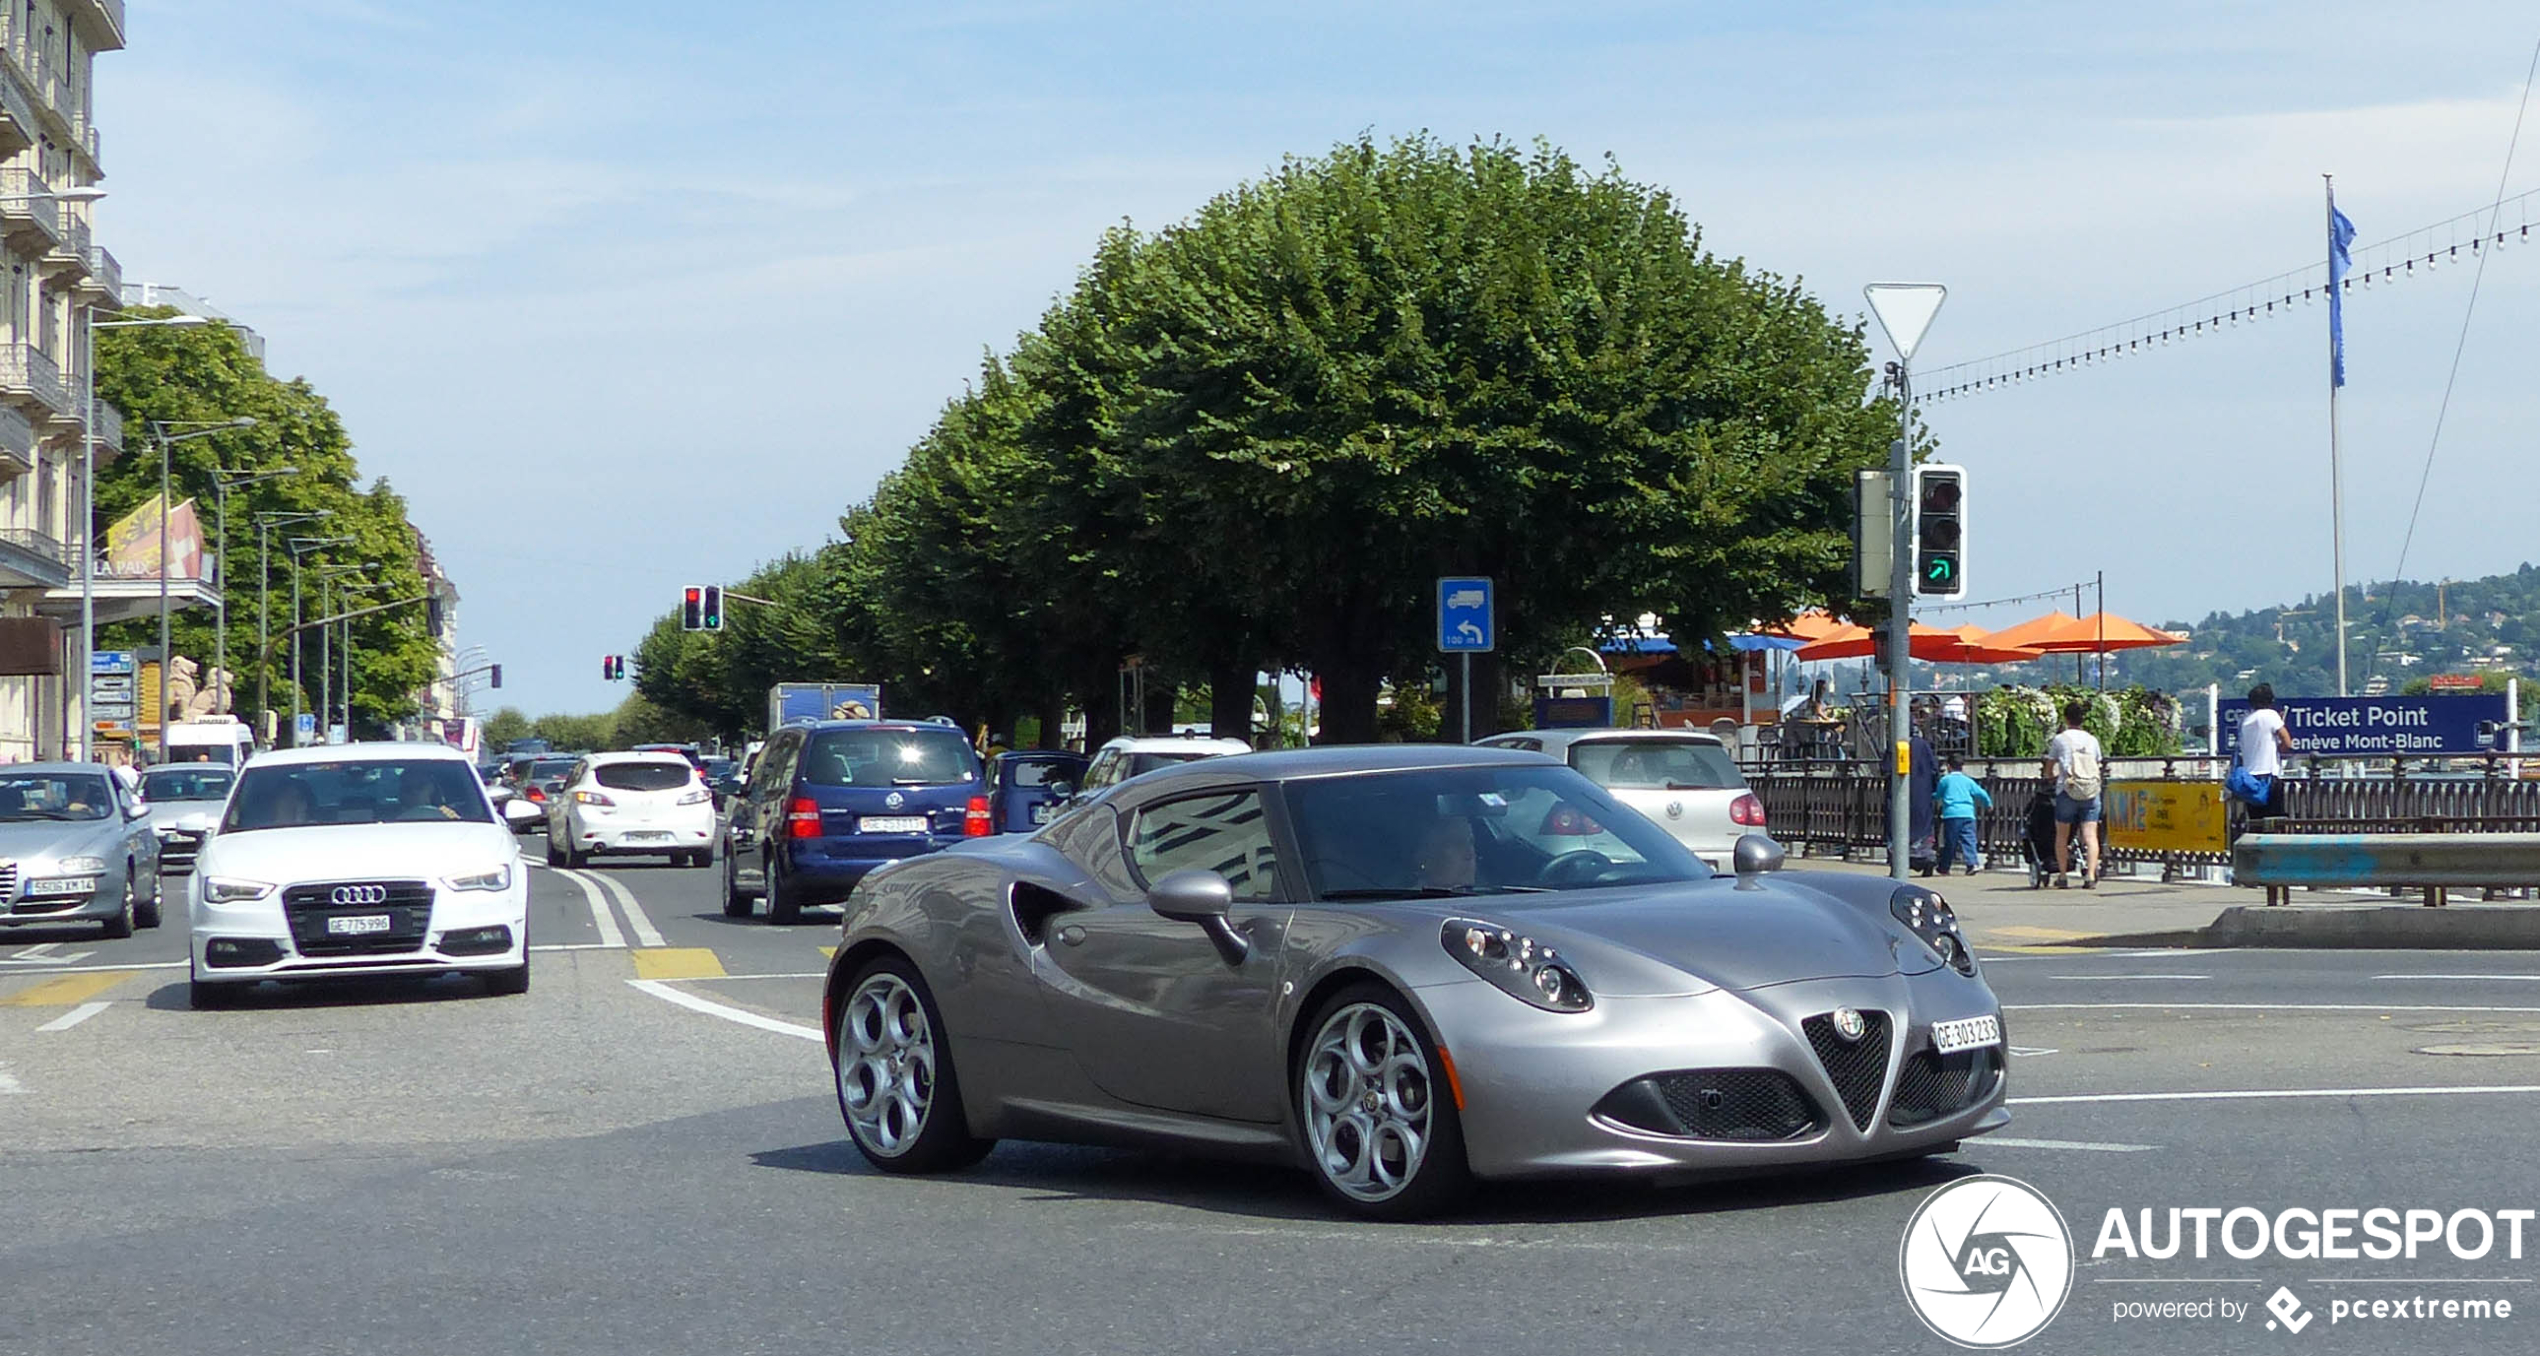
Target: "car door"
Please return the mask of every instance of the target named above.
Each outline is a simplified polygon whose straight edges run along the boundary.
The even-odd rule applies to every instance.
[[[1175,795],[1123,809],[1121,853],[1129,890],[1099,906],[1053,918],[1047,983],[1057,1030],[1089,1078],[1113,1097],[1141,1106],[1238,1121],[1273,1123],[1285,1117],[1284,1048],[1272,1023],[1290,908],[1279,874],[1276,823],[1261,786],[1243,785]],[[1200,926],[1157,916],[1142,891],[1173,870],[1215,869],[1228,878],[1236,900],[1227,920],[1250,945],[1241,963],[1228,965]]]
[[[735,863],[736,881],[746,889],[763,888],[770,847],[769,834],[783,831],[785,824],[785,800],[791,793],[795,756],[802,743],[802,730],[780,731],[767,742],[751,774],[745,795],[739,803],[729,836]]]

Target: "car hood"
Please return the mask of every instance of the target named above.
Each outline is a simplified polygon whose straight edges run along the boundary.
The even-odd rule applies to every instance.
[[[0,823],[0,860],[47,856],[97,854],[120,838],[120,823],[115,817],[89,821],[32,821]]]
[[[464,822],[415,822],[360,825],[326,825],[217,834],[208,842],[198,862],[199,872],[281,884],[326,880],[433,879],[485,870],[498,862],[517,862],[517,842],[501,825]]]
[[[1755,890],[1739,890],[1730,876],[1708,881],[1472,901],[1473,912],[1546,942],[1570,957],[1593,991],[1617,997],[1693,993],[1714,989],[1745,990],[1809,980],[1886,976],[1935,968],[1939,962],[1900,928],[1867,908],[1796,879],[1765,876]]]
[[[181,830],[189,832],[205,832],[216,824],[224,808],[224,801],[179,801],[175,802],[154,802],[148,816],[150,826],[155,830]]]

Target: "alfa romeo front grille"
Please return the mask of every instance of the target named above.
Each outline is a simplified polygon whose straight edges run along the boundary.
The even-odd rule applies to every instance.
[[[1973,1107],[1993,1092],[2003,1074],[1999,1048],[1990,1046],[1941,1055],[1926,1049],[1908,1057],[1900,1071],[1888,1118],[1891,1124],[1902,1128],[1923,1124]]]
[[[433,887],[428,881],[401,881],[335,882],[289,886],[283,893],[283,903],[296,951],[306,956],[336,956],[419,951],[429,928]],[[386,932],[344,933],[329,929],[329,920],[338,917],[386,915],[390,921]]]
[[[1846,1040],[1837,1030],[1832,1013],[1805,1018],[1803,1029],[1857,1129],[1867,1130],[1874,1118],[1889,1064],[1890,1024],[1888,1014],[1875,1010],[1863,1010],[1864,1031],[1857,1040]]]
[[[15,895],[18,883],[19,868],[15,861],[0,862],[0,909],[5,909],[9,900]]]

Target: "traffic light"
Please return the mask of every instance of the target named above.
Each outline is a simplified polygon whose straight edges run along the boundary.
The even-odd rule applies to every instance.
[[[1915,593],[1920,596],[1955,597],[1964,595],[1965,538],[1964,533],[1966,474],[1962,466],[1926,465],[1914,469],[1914,501]]]
[[[693,631],[704,629],[704,587],[695,585],[685,586],[683,597],[682,626],[684,630]]]
[[[702,614],[702,629],[709,631],[723,630],[722,593],[720,586],[708,585],[703,587]]]
[[[625,675],[623,656],[615,655],[605,655],[603,659],[603,679],[609,681],[622,680]]]
[[[490,688],[499,689],[503,686],[502,677],[502,666],[498,664],[489,665]]]

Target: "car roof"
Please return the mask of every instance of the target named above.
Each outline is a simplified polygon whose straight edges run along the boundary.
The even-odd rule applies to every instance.
[[[1400,744],[1337,746],[1246,753],[1177,764],[1154,770],[1118,785],[1139,788],[1142,795],[1169,788],[1266,781],[1290,781],[1380,772],[1518,765],[1544,765],[1556,762],[1545,754],[1523,750],[1447,745]]]
[[[797,722],[780,727],[780,731],[798,729],[807,730],[815,733],[839,730],[878,730],[899,732],[938,731],[948,730],[967,741],[959,727],[928,720],[891,718],[887,719],[847,719]]]
[[[1509,731],[1487,737],[1494,740],[1520,737],[1538,739],[1549,749],[1565,749],[1575,743],[1630,742],[1667,742],[1704,744],[1725,749],[1726,745],[1719,737],[1705,732],[1679,728],[1661,729],[1627,728],[1592,728]]]
[[[268,751],[255,756],[248,762],[251,767],[288,766],[355,761],[399,761],[438,760],[473,766],[466,754],[443,743],[427,741],[375,741]]]
[[[110,772],[110,767],[102,762],[56,761],[17,763],[0,766],[0,775],[35,774],[48,774],[70,772],[93,774],[104,774]]]
[[[677,750],[665,748],[602,752],[587,755],[586,761],[593,765],[612,765],[638,762],[680,766],[684,769],[692,769],[692,765]]]
[[[1164,753],[1185,752],[1217,754],[1250,753],[1251,746],[1238,739],[1203,736],[1174,735],[1170,736],[1120,736],[1104,743],[1103,749],[1118,749],[1128,752],[1149,752]]]

